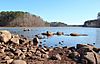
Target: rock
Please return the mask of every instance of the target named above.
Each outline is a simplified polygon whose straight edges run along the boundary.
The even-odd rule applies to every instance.
[[[32,46],[29,50],[29,52],[31,52],[35,53],[37,49],[36,47],[33,48]]]
[[[42,35],[34,35],[39,39],[43,39],[46,38]]]
[[[16,53],[19,57],[20,55],[20,54],[24,53],[19,49],[18,48],[15,52],[15,55]]]
[[[77,44],[76,47],[78,49],[84,46],[83,44]]]
[[[5,30],[0,30],[0,41],[7,43],[11,38],[11,33],[9,31]]]
[[[3,59],[5,60],[9,60],[10,58],[11,57],[7,56]]]
[[[60,35],[64,35],[64,33],[62,32],[58,32],[55,34]]]
[[[96,52],[97,48],[93,47],[95,46],[89,45],[87,45],[83,44],[85,45],[81,44],[77,44],[77,49],[81,49],[81,48],[85,50],[87,50],[87,52],[94,49]]]
[[[13,56],[15,55],[11,52],[7,52],[6,54],[11,58],[15,57]]]
[[[42,54],[41,57],[44,58],[49,58],[48,54]]]
[[[22,52],[27,52],[27,48],[22,48]]]
[[[80,36],[89,36],[86,34],[80,34]]]
[[[35,54],[40,57],[41,57],[41,52],[40,51],[36,51],[36,53]]]
[[[87,56],[86,54],[84,57],[89,60],[90,64],[96,64],[95,58],[93,53],[91,52],[87,52]]]
[[[18,35],[13,35],[12,39],[11,37],[11,42],[15,44],[18,44],[19,46],[19,39],[20,39]]]
[[[39,40],[36,36],[33,40],[33,44],[34,46],[38,46]]]
[[[20,38],[19,41],[20,44],[22,44],[26,45],[32,42],[30,41],[26,38]]]
[[[49,51],[53,51],[53,48],[49,48]]]
[[[80,34],[76,33],[72,33],[69,35],[74,36],[80,36]]]
[[[57,53],[56,58],[59,60],[61,60],[61,56],[58,54]]]
[[[0,64],[11,64],[13,61],[13,59],[8,59],[10,60],[0,60]]]
[[[25,59],[26,55],[25,57],[25,54],[21,54],[19,57],[19,59]]]
[[[30,58],[32,56],[32,52],[27,52],[27,54]]]
[[[76,52],[72,52],[70,53],[69,51],[69,56],[67,56],[74,60],[77,61],[79,56],[79,53],[75,51]]]
[[[87,34],[83,34],[75,33],[71,33],[70,36],[89,36]]]
[[[100,48],[93,48],[93,52],[94,50],[97,54],[98,52],[99,54]]]
[[[13,59],[8,59],[10,60],[6,60],[7,64],[11,64],[13,61]]]
[[[47,52],[42,49],[38,49],[41,53],[46,54],[48,54],[48,52]]]
[[[15,60],[11,63],[14,64],[27,64],[26,61],[22,60]]]
[[[79,54],[80,52],[81,56],[86,55],[88,51],[89,53],[91,50],[87,47],[83,47],[77,50]]]
[[[42,33],[42,35],[51,36],[55,34],[52,32],[47,31],[46,33]]]
[[[13,61],[13,59],[8,59],[10,60],[6,60],[7,64],[11,64]]]
[[[32,58],[33,60],[44,61],[44,59],[38,56],[32,56]]]
[[[23,31],[30,31],[30,29],[24,28]]]
[[[0,52],[3,53],[4,53],[5,49],[5,47],[1,46],[0,47]]]
[[[61,56],[58,54],[50,56],[49,55],[49,59],[52,60],[61,60]]]
[[[95,52],[92,50],[93,53],[97,64],[100,64],[100,55]]]

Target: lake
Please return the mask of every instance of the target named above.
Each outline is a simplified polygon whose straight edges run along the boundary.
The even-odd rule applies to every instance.
[[[24,36],[29,38],[30,39],[31,39],[35,36],[33,35],[40,34],[47,31],[54,32],[55,33],[59,31],[60,32],[64,32],[64,34],[77,33],[84,34],[88,34],[88,36],[69,36],[63,35],[59,36],[55,35],[50,37],[47,37],[44,39],[39,40],[44,43],[41,43],[44,45],[45,44],[50,47],[53,46],[53,47],[62,46],[75,46],[77,44],[84,43],[82,44],[87,44],[87,43],[91,44],[96,43],[95,45],[96,47],[100,47],[100,43],[99,45],[100,39],[100,28],[92,28],[78,27],[29,27],[27,28],[31,30],[29,31],[23,31],[24,27],[17,27],[11,28],[4,27],[0,28],[0,30],[8,30],[12,33],[21,35],[25,35]]]

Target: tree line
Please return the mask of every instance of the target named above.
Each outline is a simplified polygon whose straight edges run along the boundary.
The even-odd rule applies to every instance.
[[[27,12],[17,11],[3,11],[1,12],[0,13],[0,26],[5,27],[3,26],[7,26],[10,27],[8,26],[15,27],[17,26],[18,27],[35,27],[33,26],[38,27],[46,26],[46,22],[39,16],[34,15]]]

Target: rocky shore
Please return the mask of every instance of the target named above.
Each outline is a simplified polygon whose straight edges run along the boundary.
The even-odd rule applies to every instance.
[[[8,31],[4,30],[0,30],[0,64],[100,64],[100,56],[99,54],[100,48],[97,48],[90,44],[78,44],[74,47],[66,47],[68,46],[62,47],[49,47],[45,45],[42,45],[42,42],[40,42],[39,38],[35,37],[35,38],[32,39],[34,40],[29,40],[28,38],[21,36],[13,34],[12,34]],[[64,34],[62,33],[56,33],[59,34]]]

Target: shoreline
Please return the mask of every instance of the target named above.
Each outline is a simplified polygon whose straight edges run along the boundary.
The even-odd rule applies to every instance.
[[[33,40],[29,41],[31,40],[29,40],[25,37],[19,37],[19,35],[16,35],[12,34],[8,31],[4,31],[2,30],[0,35],[1,39],[0,40],[0,64],[6,63],[7,64],[12,64],[10,63],[14,64],[15,62],[23,64],[59,64],[63,63],[68,64],[76,64],[80,63],[87,64],[93,64],[91,63],[95,64],[95,63],[99,64],[100,62],[99,63],[100,57],[100,53],[99,55],[100,48],[97,48],[90,44],[78,44],[74,47],[67,47],[69,46],[61,47],[56,47],[52,48],[51,46],[49,49],[49,47],[45,45],[40,45],[42,44],[37,37],[33,38]],[[95,57],[96,59],[98,61],[95,61]],[[3,35],[5,36],[2,36]]]

